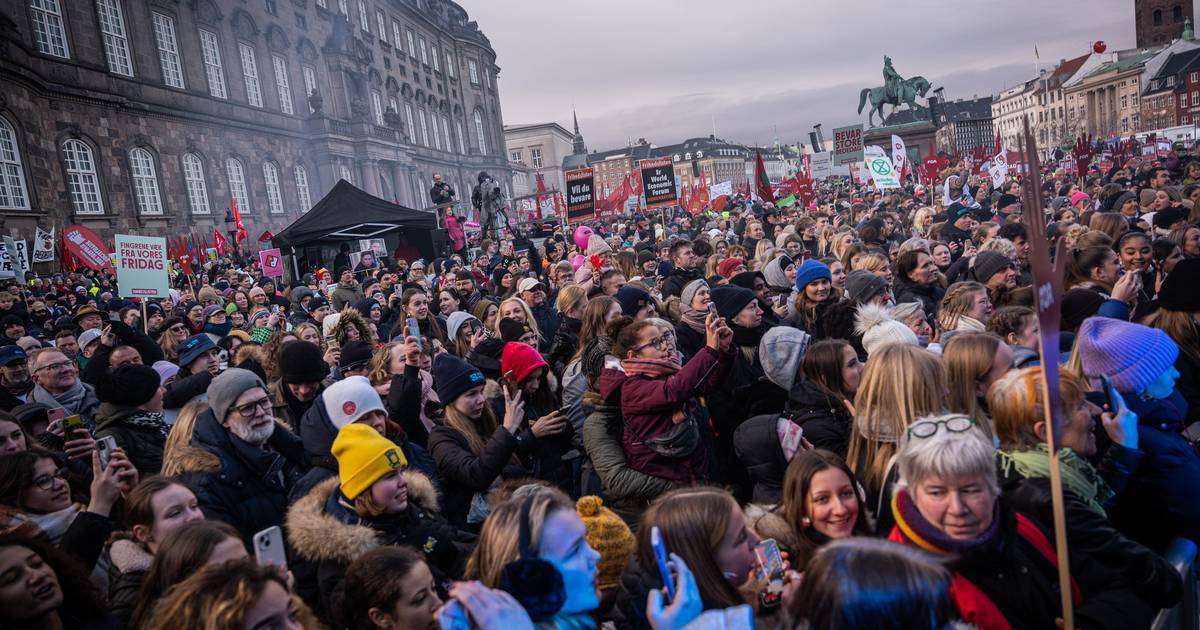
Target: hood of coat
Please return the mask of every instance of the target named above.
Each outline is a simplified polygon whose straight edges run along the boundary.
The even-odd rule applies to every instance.
[[[339,341],[343,343],[346,338],[346,331],[352,327],[356,329],[359,335],[360,340],[370,343],[374,336],[366,322],[365,318],[359,311],[354,308],[345,308],[340,313],[341,316],[337,322],[335,335]]]
[[[628,378],[626,374],[621,370],[610,368],[605,368],[601,370],[599,381],[599,391],[602,399],[611,404],[619,404],[620,388]]]
[[[141,545],[131,539],[119,539],[112,542],[109,551],[110,559],[113,567],[122,573],[128,573],[134,571],[148,571],[154,556]]]
[[[381,544],[380,533],[365,525],[346,523],[325,511],[324,506],[339,484],[339,479],[334,477],[321,482],[289,508],[286,519],[286,529],[289,542],[300,557],[312,562],[331,561],[348,564],[367,551]],[[432,512],[437,511],[437,494],[431,481],[420,473],[410,469],[404,472],[408,487],[408,497],[424,510]]]

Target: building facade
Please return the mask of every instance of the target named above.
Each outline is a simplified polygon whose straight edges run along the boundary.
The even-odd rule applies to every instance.
[[[1031,79],[1001,92],[993,98],[991,107],[994,126],[1005,147],[1015,150],[1024,128],[1023,122],[1027,116],[1031,121],[1031,127],[1038,117],[1040,94],[1040,79]]]
[[[6,173],[0,192],[0,229],[32,235],[33,227],[83,223],[105,236],[121,232],[161,235],[222,225],[226,210],[235,200],[249,232],[284,228],[343,178],[374,195],[412,207],[426,207],[432,174],[439,171],[465,200],[480,171],[489,171],[511,191],[511,173],[504,150],[495,53],[484,35],[461,7],[447,0],[252,0],[240,2],[154,0],[0,0],[0,168]]]
[[[995,134],[992,115],[992,96],[939,103],[935,111],[937,118],[936,144],[939,150],[962,155],[972,153],[978,148],[982,148],[986,151],[993,151],[995,144]]]
[[[1109,54],[1109,59],[1090,71],[1081,72],[1064,85],[1064,96],[1066,100],[1067,128],[1068,136],[1073,137],[1089,134],[1099,138],[1106,138],[1133,133],[1141,128],[1141,105],[1142,79],[1146,63],[1160,52],[1162,47],[1149,49],[1117,52]]]
[[[1164,45],[1181,36],[1186,22],[1194,21],[1194,10],[1192,0],[1134,0],[1135,18],[1136,46],[1141,48]]]
[[[574,136],[565,128],[557,123],[551,122],[542,124],[509,125],[504,127],[505,142],[509,161],[526,165],[533,173],[542,175],[546,189],[565,190],[563,163],[564,158],[572,153]],[[536,187],[531,178],[531,186]]]

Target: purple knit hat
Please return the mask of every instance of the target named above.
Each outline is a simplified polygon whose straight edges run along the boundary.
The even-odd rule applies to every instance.
[[[1142,325],[1105,317],[1096,316],[1085,320],[1079,330],[1077,340],[1083,371],[1090,378],[1098,378],[1102,374],[1108,375],[1119,393],[1139,393],[1160,377],[1175,361],[1179,353],[1177,344],[1163,331]]]

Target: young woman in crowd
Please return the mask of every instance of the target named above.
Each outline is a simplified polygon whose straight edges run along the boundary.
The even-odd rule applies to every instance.
[[[948,394],[946,406],[947,410],[970,416],[985,433],[992,435],[987,403],[985,399],[989,386],[1013,367],[1014,354],[1007,344],[996,334],[985,332],[964,332],[951,337],[944,347],[942,356],[947,377]]]
[[[779,509],[793,533],[796,541],[791,558],[794,566],[801,568],[808,566],[817,550],[828,542],[854,536],[864,536],[870,533],[863,496],[853,473],[843,459],[835,454],[823,449],[812,449],[798,452],[788,465],[784,483],[783,501]]]
[[[119,622],[111,616],[100,595],[76,560],[47,542],[36,528],[26,525],[0,533],[0,624],[6,628],[23,629],[59,628],[108,629],[121,627]]]
[[[942,332],[943,346],[951,335],[947,333],[984,331],[993,309],[986,287],[978,282],[966,281],[956,283],[948,288],[942,300],[938,313],[938,322]]]
[[[362,554],[346,568],[344,592],[337,604],[337,615],[350,630],[385,630],[403,628],[418,630],[440,630],[435,614],[442,603],[436,578],[421,554],[408,547],[398,546],[386,546],[373,549]]]
[[[299,598],[293,594],[285,576],[275,567],[258,565],[247,558],[204,567],[180,583],[167,594],[159,604],[147,627],[151,630],[165,630],[181,626],[198,627],[202,626],[214,630],[230,630],[268,628],[283,630],[315,630],[321,626],[312,618]]]
[[[207,565],[220,564],[227,561],[247,558],[248,554],[240,533],[230,525],[217,521],[200,520],[183,524],[167,535],[155,553],[137,597],[137,602],[130,617],[129,628],[147,627],[164,597],[177,584]]]

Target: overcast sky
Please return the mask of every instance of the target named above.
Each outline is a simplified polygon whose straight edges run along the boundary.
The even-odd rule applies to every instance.
[[[805,142],[813,124],[822,122],[827,140],[832,127],[867,119],[856,114],[861,87],[881,85],[883,56],[888,53],[901,76],[924,75],[950,99],[986,95],[1035,76],[1035,43],[1044,69],[1053,67],[1059,60],[1085,54],[1094,40],[1105,40],[1110,51],[1134,46],[1133,0],[963,0],[954,3],[933,0],[458,0],[492,42],[501,68],[499,86],[505,124],[557,121],[570,129],[573,103],[589,150],[614,149],[642,136],[660,146],[711,133],[714,119],[718,137],[741,143]]]

